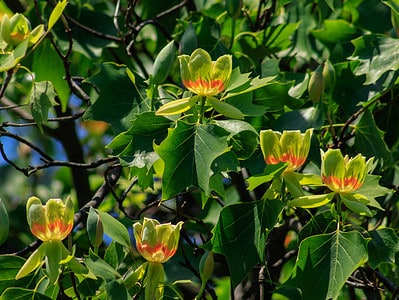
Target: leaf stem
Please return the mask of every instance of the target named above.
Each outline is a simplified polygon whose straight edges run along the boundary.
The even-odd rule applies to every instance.
[[[200,102],[200,108],[198,112],[198,117],[197,124],[202,124],[203,119],[205,110],[205,106],[206,98],[205,96],[202,96]]]

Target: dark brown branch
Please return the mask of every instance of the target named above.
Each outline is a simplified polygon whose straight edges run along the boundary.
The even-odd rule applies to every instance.
[[[86,217],[86,215],[90,208],[91,207],[95,208],[99,206],[104,199],[111,191],[111,186],[115,186],[119,179],[121,174],[122,169],[120,165],[115,165],[110,167],[106,174],[108,174],[106,179],[100,187],[93,196],[90,201],[85,204],[74,216],[74,223],[75,227],[81,223]]]

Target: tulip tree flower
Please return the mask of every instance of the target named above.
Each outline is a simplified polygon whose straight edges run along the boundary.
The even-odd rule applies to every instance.
[[[60,199],[49,199],[45,205],[42,205],[41,201],[36,197],[30,197],[27,204],[27,218],[32,234],[42,241],[61,241],[69,235],[72,229],[74,220],[74,213],[73,204],[71,198],[68,198],[65,203]]]
[[[180,232],[183,222],[180,222],[175,225],[169,223],[165,224],[160,224],[157,220],[146,218],[145,217],[143,223],[135,223],[133,226],[134,232],[134,236],[136,240],[136,247],[141,256],[147,260],[144,264],[147,269],[146,275],[144,283],[145,287],[145,299],[161,299],[163,295],[163,290],[164,272],[162,264],[169,260],[176,252],[178,247]]]
[[[299,131],[296,130],[292,131],[285,131],[282,133],[276,131],[268,130],[262,130],[260,133],[260,145],[266,164],[277,164],[281,162],[289,163],[285,171],[286,172],[293,172],[303,165],[306,161],[310,147],[311,136],[314,129],[309,129],[303,134]]]
[[[195,94],[202,96],[214,96],[225,90],[232,72],[232,59],[231,55],[224,55],[219,57],[216,61],[212,61],[209,53],[202,49],[196,49],[190,56],[186,55],[178,56],[180,64],[181,76],[183,84],[186,88]]]
[[[180,65],[181,77],[183,85],[194,95],[180,99],[174,100],[167,103],[160,107],[157,111],[157,115],[170,115],[182,113],[190,109],[199,102],[200,104],[198,110],[198,121],[201,123],[206,107],[211,107],[216,111],[226,117],[236,119],[244,119],[243,113],[236,107],[219,99],[216,96],[225,91],[229,82],[232,72],[232,59],[231,55],[223,55],[218,57],[216,61],[212,61],[210,54],[206,51],[199,48],[194,51],[191,55],[181,55],[178,57]]]
[[[29,46],[37,43],[44,32],[44,25],[39,25],[32,30],[29,20],[21,14],[16,13],[10,19],[6,13],[3,17],[1,24],[0,49],[2,53],[0,57],[0,71],[5,71],[14,67],[25,54]]]
[[[321,151],[321,178],[324,184],[331,192],[327,194],[315,195],[301,195],[288,203],[289,205],[307,208],[316,207],[326,204],[336,197],[338,200],[338,206],[337,210],[340,211],[341,202],[353,212],[369,216],[373,215],[368,206],[374,207],[382,210],[382,208],[375,198],[386,195],[390,190],[379,185],[378,181],[380,177],[368,174],[374,169],[373,157],[366,161],[365,157],[359,154],[354,157],[350,158],[346,155],[344,157],[339,149],[330,149],[325,152]]]
[[[28,199],[26,208],[27,214],[27,220],[33,235],[43,242],[32,254],[16,275],[16,279],[24,277],[42,265],[45,260],[46,266],[46,274],[53,284],[59,276],[60,264],[65,264],[79,272],[85,269],[69,252],[61,241],[70,234],[73,227],[74,215],[73,203],[70,197],[64,202],[60,199],[49,199],[45,205],[42,204],[39,198],[33,196]]]
[[[330,149],[326,152],[321,152],[322,163],[321,168],[321,173],[322,179],[326,186],[331,190],[338,193],[352,193],[359,189],[364,183],[366,176],[371,168],[373,161],[373,157],[366,162],[365,157],[359,154],[352,158],[350,158],[346,155],[344,157],[339,149]]]

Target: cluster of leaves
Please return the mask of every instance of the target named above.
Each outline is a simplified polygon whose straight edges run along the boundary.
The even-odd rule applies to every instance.
[[[0,153],[5,163],[0,170],[5,175],[0,192],[10,217],[2,226],[10,226],[10,232],[1,248],[0,267],[0,293],[2,298],[63,298],[124,299],[143,296],[144,270],[139,267],[142,262],[131,243],[132,224],[143,216],[154,217],[163,222],[184,221],[179,251],[166,265],[166,295],[177,298],[192,298],[201,293],[210,298],[249,298],[254,294],[263,299],[326,299],[367,297],[371,299],[394,298],[398,290],[397,256],[399,251],[399,239],[396,234],[398,215],[397,168],[399,132],[395,130],[399,109],[398,56],[399,6],[396,0],[242,1],[104,1],[47,1],[24,5],[17,1],[0,1],[1,35],[0,42],[1,100]],[[71,194],[76,206],[75,229],[68,241],[72,254],[61,260],[60,273],[49,282],[44,268],[14,279],[26,261],[23,257],[40,246],[26,232],[24,202],[32,193],[46,199]],[[321,162],[320,151],[335,148],[352,157],[359,153],[377,162],[358,195],[341,195],[345,205],[319,179]],[[314,128],[307,164],[293,176],[283,174],[287,164],[266,165],[259,143],[260,130],[305,130]],[[222,92],[216,95],[196,95],[186,89],[180,71],[181,65],[198,47],[208,52],[214,61],[221,57],[232,57],[232,73]],[[215,263],[205,278],[198,264],[201,256],[208,258],[210,252]],[[24,35],[22,40],[11,39],[13,30]]]

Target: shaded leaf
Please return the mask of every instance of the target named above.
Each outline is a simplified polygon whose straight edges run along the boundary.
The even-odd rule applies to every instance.
[[[141,76],[135,75],[136,87],[128,76],[126,66],[114,64],[115,63],[105,63],[99,65],[100,71],[88,79],[88,82],[94,85],[99,91],[99,95],[93,104],[89,107],[84,116],[84,120],[96,120],[111,123],[114,129],[119,132],[125,130],[131,119],[126,120],[126,119],[132,111],[140,105],[142,99],[137,86],[144,86]]]
[[[390,152],[385,142],[382,137],[384,133],[378,129],[373,116],[369,110],[366,110],[363,114],[359,122],[356,126],[356,131],[355,133],[356,137],[355,142],[355,146],[358,152],[361,153],[367,157],[374,157],[378,158],[389,159]]]
[[[31,279],[31,277],[27,276],[21,279],[17,280],[15,278],[17,274],[24,264],[25,260],[19,256],[11,255],[0,255],[0,268],[1,272],[0,281],[0,294],[6,289],[11,286],[16,287],[20,286],[22,287],[26,287]]]
[[[49,109],[58,104],[55,100],[55,96],[57,95],[54,90],[52,83],[48,81],[42,81],[40,82],[34,82],[31,92],[29,96],[30,100],[31,113],[39,128],[42,130],[42,126],[47,123]]]
[[[233,287],[236,287],[256,264],[264,262],[264,255],[267,237],[269,232],[275,225],[284,206],[283,202],[276,200],[266,200],[268,199],[250,203],[243,203],[226,206],[222,210],[217,224],[213,230],[214,235],[211,241],[213,252],[222,254],[226,257],[230,272],[231,279]]]
[[[15,299],[22,300],[48,300],[52,299],[44,295],[33,290],[26,289],[24,288],[11,287],[7,289],[6,289],[4,293],[1,295],[1,299],[4,300],[17,300]]]
[[[370,264],[371,268],[375,269],[382,263],[395,263],[395,255],[399,250],[399,239],[395,232],[392,228],[380,228],[382,229],[372,230],[368,232],[371,238],[371,240],[368,245],[368,250],[369,258],[368,263]]]
[[[125,286],[122,281],[123,280],[113,280],[108,282],[107,282],[105,286],[105,291],[106,289],[108,297],[107,299],[114,300],[127,300],[131,299]]]
[[[254,152],[258,146],[258,134],[254,128],[248,123],[243,121],[237,120],[222,120],[220,121],[216,121],[216,124],[224,129],[230,133],[230,138],[229,136],[228,142],[231,146],[232,151],[236,154],[239,159],[246,159],[250,157]]]
[[[64,78],[65,74],[64,66],[62,60],[57,53],[54,48],[51,44],[49,40],[45,39],[35,50],[33,53],[34,57],[32,66],[32,70],[35,74],[35,81],[50,81],[56,91],[61,103],[62,108],[63,112],[67,106],[70,94],[70,90],[67,82]],[[51,65],[51,68],[48,66]]]
[[[336,230],[337,226],[335,217],[332,215],[331,211],[327,210],[316,215],[309,220],[303,227],[300,231],[298,235],[299,243],[306,238],[315,235],[330,233]]]

